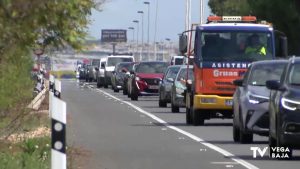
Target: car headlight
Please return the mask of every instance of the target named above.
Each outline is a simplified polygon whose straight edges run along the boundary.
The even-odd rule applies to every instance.
[[[262,103],[267,102],[269,101],[269,97],[258,95],[248,92],[247,95],[247,97],[250,103],[254,104],[258,104]]]
[[[139,77],[135,77],[136,82],[137,81],[140,81],[142,79]]]
[[[294,111],[297,109],[299,109],[300,103],[300,102],[288,99],[283,97],[281,100],[281,103],[283,107],[289,110]]]

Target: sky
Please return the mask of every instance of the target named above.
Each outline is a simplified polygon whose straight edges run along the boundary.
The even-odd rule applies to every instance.
[[[178,41],[178,34],[184,31],[185,23],[185,6],[186,0],[109,0],[102,6],[102,10],[101,12],[94,10],[92,12],[91,23],[88,27],[89,34],[92,38],[99,39],[101,38],[101,29],[128,29],[128,27],[132,27],[136,28],[136,24],[131,21],[136,20],[142,20],[141,14],[138,14],[137,11],[144,11],[144,42],[148,41],[147,40],[148,6],[144,4],[144,1],[150,1],[150,42],[154,41],[155,16],[156,4],[158,2],[157,36],[156,41],[163,41],[167,38],[171,39],[171,41]],[[192,0],[192,23],[200,23],[200,0]],[[209,8],[207,4],[209,0],[204,0],[205,7],[205,19],[211,13]],[[132,30],[128,30],[127,34],[129,41],[133,38],[132,34]],[[140,21],[139,30],[139,38],[141,42],[141,29],[142,25]],[[135,39],[136,37],[137,31],[135,31]]]

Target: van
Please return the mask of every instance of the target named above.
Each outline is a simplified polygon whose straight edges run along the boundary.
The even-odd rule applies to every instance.
[[[171,61],[171,65],[183,65],[184,63],[184,56],[172,56]]]
[[[116,56],[112,55],[104,58],[100,61],[101,63],[99,71],[99,81],[98,83],[97,81],[97,86],[102,87],[100,86],[104,86],[104,88],[108,88],[108,85],[111,85],[111,79],[113,70],[114,71],[116,64],[123,62],[134,62],[134,58],[133,56],[123,55],[118,55]],[[99,86],[98,84],[99,83]]]
[[[97,87],[99,88],[103,86],[104,84],[103,85],[104,79],[104,75],[106,62],[107,58],[105,57],[103,58],[101,58],[100,61],[99,66],[99,70],[97,78]]]

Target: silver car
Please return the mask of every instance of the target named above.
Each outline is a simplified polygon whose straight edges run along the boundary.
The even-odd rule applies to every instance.
[[[233,83],[238,86],[234,94],[233,99],[233,109],[234,113],[233,124],[233,138],[235,142],[247,143],[251,143],[253,140],[253,133],[265,136],[268,136],[269,132],[269,116],[268,112],[270,91],[266,87],[266,81],[271,80],[280,80],[280,77],[287,62],[286,60],[274,60],[272,61],[264,61],[254,62],[245,74],[243,79],[235,80]]]
[[[169,104],[171,101],[171,88],[175,78],[181,66],[179,65],[172,65],[174,66],[169,66],[166,71],[162,80],[160,83],[159,88],[159,107],[166,107],[168,102]]]
[[[186,91],[186,86],[187,80],[189,80],[193,81],[194,78],[193,73],[193,66],[189,65],[189,71],[186,65],[183,66],[182,65],[173,83],[171,93],[171,111],[174,112],[179,112],[179,108],[181,107],[185,107],[184,94],[185,89]]]

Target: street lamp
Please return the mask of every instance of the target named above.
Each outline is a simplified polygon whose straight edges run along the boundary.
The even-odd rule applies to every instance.
[[[141,14],[142,19],[141,17],[142,25],[142,44],[141,51],[140,55],[142,55],[143,51],[144,39],[144,30],[143,17],[144,19],[143,15],[144,17],[144,12],[142,11],[138,11],[137,13]]]
[[[139,46],[138,42],[139,40],[139,21],[137,20],[133,20],[134,24],[135,22],[137,26],[137,48],[136,48],[138,52]]]
[[[150,50],[149,52],[150,45],[149,47],[150,43],[150,2],[146,1],[145,0],[144,4],[147,5],[148,9],[148,17],[147,32],[147,56],[149,61],[149,56],[150,58],[149,54]]]
[[[135,30],[134,27],[128,27],[129,30],[132,30],[132,43],[133,45],[135,40],[134,39]],[[132,53],[134,50],[134,46],[132,49]],[[130,44],[130,46],[131,46],[131,45]]]
[[[169,46],[168,49],[169,47],[168,53],[170,58],[171,54],[171,39],[169,38],[164,39],[169,42]]]

